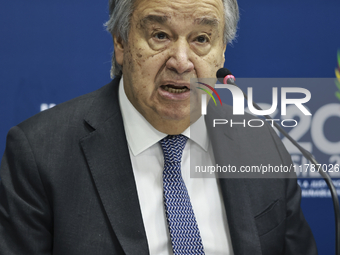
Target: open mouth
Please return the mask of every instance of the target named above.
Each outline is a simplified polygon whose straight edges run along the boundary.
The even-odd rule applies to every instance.
[[[163,85],[160,87],[167,91],[171,93],[182,93],[186,92],[191,90],[185,86],[181,86],[167,85]]]

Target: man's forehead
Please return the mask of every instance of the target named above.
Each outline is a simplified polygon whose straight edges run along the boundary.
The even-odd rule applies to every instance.
[[[183,19],[192,20],[193,24],[204,25],[217,26],[221,23],[223,23],[224,11],[223,4],[222,0],[170,0],[136,0],[134,7],[134,14],[136,18],[144,24],[151,23],[166,23],[176,19],[177,20]]]

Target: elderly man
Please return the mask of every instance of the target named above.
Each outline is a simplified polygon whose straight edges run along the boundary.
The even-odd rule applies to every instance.
[[[106,24],[114,39],[114,52],[112,69],[113,81],[99,90],[59,105],[50,110],[41,113],[12,128],[8,134],[6,150],[1,165],[0,206],[0,254],[52,254],[56,255],[111,254],[214,254],[247,254],[317,254],[314,239],[300,209],[300,192],[295,179],[241,179],[189,178],[189,150],[194,151],[191,163],[199,165],[210,165],[225,160],[233,164],[258,159],[279,164],[291,164],[290,158],[277,136],[268,127],[252,130],[239,128],[231,129],[224,138],[219,138],[208,130],[203,117],[190,118],[190,96],[193,90],[190,86],[190,78],[215,78],[216,71],[224,65],[224,55],[226,44],[234,38],[238,19],[238,8],[236,0],[111,0],[110,5],[110,20]],[[202,132],[199,138],[190,137],[189,126],[199,128]],[[230,114],[227,106],[222,114]]]

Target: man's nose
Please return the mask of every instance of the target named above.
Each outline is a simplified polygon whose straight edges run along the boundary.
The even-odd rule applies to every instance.
[[[167,68],[179,74],[182,74],[194,70],[194,65],[191,59],[191,51],[190,47],[185,39],[181,40],[182,39],[178,39],[177,41],[173,43],[172,47],[170,49],[170,57],[167,62],[166,65]]]

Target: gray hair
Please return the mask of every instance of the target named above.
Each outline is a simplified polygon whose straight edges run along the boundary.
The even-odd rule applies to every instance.
[[[115,36],[120,39],[124,42],[128,42],[128,35],[130,28],[130,19],[132,15],[133,11],[133,5],[135,0],[109,0],[109,7],[110,19],[105,24],[107,31],[111,33],[112,36],[116,35]],[[222,0],[224,7],[225,24],[224,35],[224,44],[231,43],[236,38],[237,25],[239,18],[239,11],[238,7],[237,0]],[[111,75],[112,79],[115,75],[122,75],[122,66],[118,64],[115,57],[115,53],[113,51],[112,60]]]

